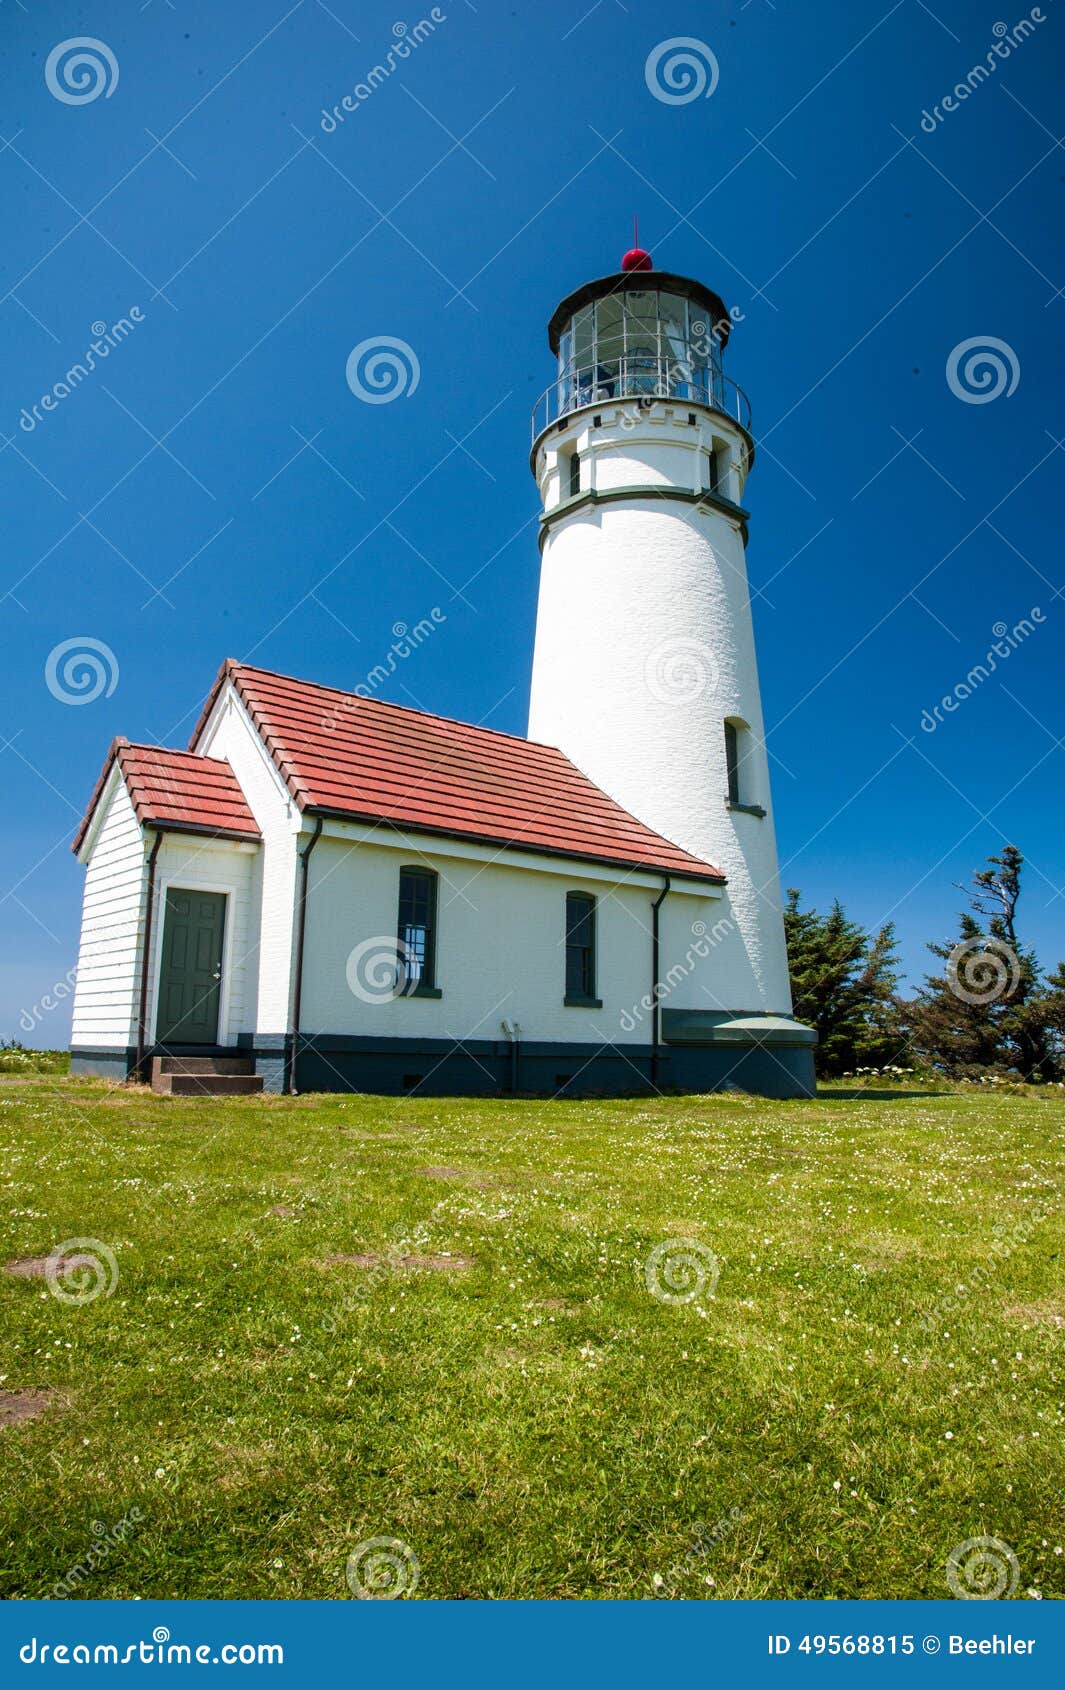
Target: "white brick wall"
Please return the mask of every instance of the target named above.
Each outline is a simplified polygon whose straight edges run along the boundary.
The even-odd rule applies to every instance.
[[[543,857],[536,867],[510,867],[503,852],[491,863],[447,855],[447,844],[422,837],[421,848],[370,842],[350,845],[324,834],[311,854],[302,1019],[304,1032],[390,1037],[500,1038],[503,1017],[519,1022],[525,1040],[648,1043],[650,1017],[632,1018],[631,1011],[651,985],[651,903],[662,887],[649,876],[641,887],[626,883],[625,873]],[[367,939],[381,938],[384,953],[396,935],[399,869],[408,863],[431,867],[439,873],[437,971],[440,1000],[387,996],[369,1003],[348,988],[345,965],[354,946]],[[565,903],[567,890],[585,890],[598,897],[598,995],[604,1002],[601,1010],[563,1006]],[[692,921],[712,923],[722,901],[691,890],[672,894],[663,909],[663,929],[677,958],[690,943]]]
[[[725,873],[734,926],[697,970],[690,1007],[791,1012],[767,761],[743,542],[737,522],[721,511],[676,499],[635,497],[558,515],[544,541],[529,724],[530,737],[560,747],[591,779],[643,822]],[[604,412],[602,429],[589,431],[587,413],[552,441],[552,450],[584,432],[594,446],[598,475],[615,485],[670,480],[691,484],[697,429],[687,429],[685,407],[662,408],[662,421],[626,431],[615,412]],[[735,716],[749,726],[742,797],[767,809],[765,818],[728,810],[723,720]],[[549,505],[554,491],[550,451],[543,447],[537,457],[541,489]]]
[[[291,1015],[293,932],[296,894],[298,812],[233,687],[225,687],[195,747],[202,754],[226,759],[232,767],[263,836],[255,890],[261,905],[261,933],[255,989],[247,994],[255,1018],[243,1030],[275,1035],[288,1031]]]

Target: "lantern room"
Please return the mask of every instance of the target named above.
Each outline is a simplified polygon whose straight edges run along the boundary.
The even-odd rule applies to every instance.
[[[750,414],[746,396],[723,374],[722,357],[732,323],[722,299],[700,283],[671,273],[653,271],[649,256],[634,248],[638,263],[627,253],[620,273],[587,283],[563,300],[549,322],[549,343],[558,360],[557,379],[539,400],[533,420],[533,438],[575,409],[619,399],[671,399],[700,404],[730,417],[749,432]]]

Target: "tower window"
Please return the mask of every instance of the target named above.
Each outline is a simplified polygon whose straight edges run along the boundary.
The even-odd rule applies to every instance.
[[[723,466],[721,456],[718,450],[712,449],[707,452],[707,487],[710,492],[720,494],[723,489]]]
[[[595,996],[596,986],[596,899],[591,895],[580,892],[569,892],[566,902],[565,1004],[575,1006],[602,1007]]]
[[[398,912],[398,940],[401,965],[400,988],[404,995],[440,995],[436,987],[437,876],[433,871],[418,867],[404,867],[400,869]]]
[[[745,766],[749,755],[750,747],[750,731],[743,721],[727,719],[724,723],[724,732],[728,806],[732,809],[739,810],[763,818],[767,813],[763,806],[753,800],[749,765]]]
[[[576,451],[569,456],[569,496],[576,496],[581,490],[581,469],[580,456]]]
[[[740,732],[736,723],[726,720],[724,725],[726,760],[728,801],[734,805],[742,802],[740,782]]]

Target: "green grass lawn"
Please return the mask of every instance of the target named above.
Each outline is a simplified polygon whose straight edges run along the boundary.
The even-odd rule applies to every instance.
[[[62,1301],[44,1279],[0,1271],[0,1513],[0,1596],[47,1596],[98,1543],[97,1568],[68,1587],[82,1597],[349,1597],[345,1562],[366,1539],[402,1539],[421,1563],[417,1597],[943,1597],[948,1555],[962,1540],[994,1535],[1014,1551],[1023,1594],[1065,1595],[1063,1360],[1062,1092],[862,1092],[840,1084],[811,1102],[770,1102],[734,1096],[598,1102],[317,1097],[212,1103],[48,1075],[0,1080],[3,1203],[0,1263],[43,1257],[64,1239],[95,1239],[113,1253],[119,1277],[91,1301]],[[648,1288],[646,1265],[656,1245],[683,1238],[697,1248],[692,1300],[665,1302]]]

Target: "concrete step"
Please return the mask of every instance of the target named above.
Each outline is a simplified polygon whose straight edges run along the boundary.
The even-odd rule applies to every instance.
[[[161,1056],[152,1058],[152,1074],[254,1074],[254,1059],[249,1055],[233,1055],[229,1056]]]
[[[217,1097],[260,1094],[263,1090],[263,1076],[253,1074],[171,1073],[161,1075],[153,1081],[152,1089],[158,1094],[173,1096],[213,1096]]]

